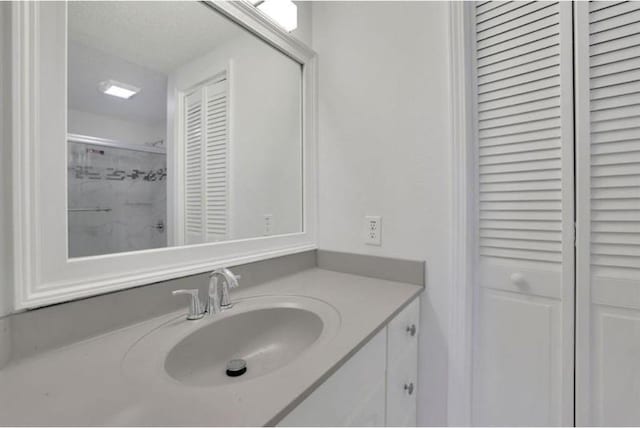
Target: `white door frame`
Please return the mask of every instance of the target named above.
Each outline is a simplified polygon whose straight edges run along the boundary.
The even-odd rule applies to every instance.
[[[471,23],[472,2],[450,2],[450,29],[449,33],[451,78],[450,89],[451,98],[452,172],[452,210],[453,218],[452,225],[451,280],[449,296],[450,305],[448,326],[449,348],[448,375],[448,426],[470,426],[471,420],[473,341],[474,297],[475,286],[473,274],[477,265],[477,228],[475,179],[476,172],[474,137],[475,133],[474,106],[475,95],[470,77],[474,71],[472,49],[474,36]]]

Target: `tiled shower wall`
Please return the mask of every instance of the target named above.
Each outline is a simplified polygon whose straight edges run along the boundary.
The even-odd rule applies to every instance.
[[[115,148],[104,147],[82,143],[68,142],[68,187],[69,257],[79,257],[139,250],[166,246],[166,155]]]

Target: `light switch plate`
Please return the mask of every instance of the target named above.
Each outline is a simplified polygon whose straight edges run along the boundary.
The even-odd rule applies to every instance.
[[[368,245],[381,246],[381,216],[365,216],[364,231],[364,243]]]

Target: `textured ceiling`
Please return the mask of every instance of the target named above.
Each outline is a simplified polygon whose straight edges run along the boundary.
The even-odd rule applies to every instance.
[[[72,109],[153,125],[166,121],[167,77],[165,73],[157,72],[88,46],[70,40],[68,48],[68,106]],[[132,85],[141,88],[141,92],[130,99],[126,100],[106,95],[99,91],[98,84],[107,80],[114,80]]]
[[[156,1],[152,2],[124,1],[80,1],[68,2],[69,39],[114,55],[152,70],[167,73],[184,64],[212,50],[219,44],[245,31],[234,23],[208,7],[198,2],[190,1]]]
[[[180,66],[213,50],[218,45],[246,31],[208,7],[197,2],[187,1],[174,2],[80,1],[68,3],[69,46],[68,53],[68,96],[69,108],[138,122],[155,123],[166,121],[166,96],[167,74]],[[111,79],[142,88],[141,92],[128,101],[105,95],[98,91],[98,83]]]

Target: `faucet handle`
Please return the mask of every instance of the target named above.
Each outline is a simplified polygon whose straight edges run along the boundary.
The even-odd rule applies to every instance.
[[[194,320],[201,319],[204,315],[204,311],[201,304],[199,297],[199,291],[196,289],[180,289],[172,292],[172,295],[186,295],[190,296],[190,300],[189,311],[187,317],[188,320]]]
[[[239,275],[231,274],[235,281],[232,281],[229,285],[230,288],[235,288],[239,286],[239,280],[241,279],[241,275]]]
[[[241,275],[237,275],[233,273],[230,269],[226,268],[223,269],[226,274],[227,278],[231,280],[229,281],[228,279],[228,287],[231,288],[235,288],[239,286],[239,279],[241,279]]]

